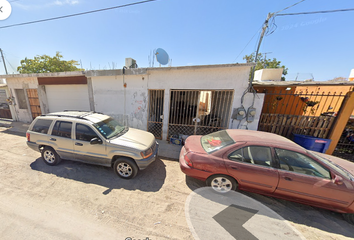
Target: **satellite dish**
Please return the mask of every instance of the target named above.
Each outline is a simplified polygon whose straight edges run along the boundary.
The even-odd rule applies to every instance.
[[[157,60],[160,64],[164,65],[168,64],[169,60],[169,57],[167,53],[164,49],[160,48],[158,48],[155,53]]]

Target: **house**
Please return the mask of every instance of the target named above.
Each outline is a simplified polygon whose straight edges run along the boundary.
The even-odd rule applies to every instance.
[[[9,107],[15,112],[13,119],[18,121],[31,122],[37,115],[53,112],[67,110],[85,110],[101,112],[110,115],[122,124],[132,127],[152,132],[158,139],[168,139],[172,136],[199,134],[205,134],[227,128],[244,128],[256,130],[263,102],[264,93],[256,95],[249,93],[244,95],[245,91],[249,86],[248,79],[250,70],[253,64],[231,64],[150,68],[136,68],[113,70],[96,70],[81,72],[47,73],[35,74],[20,74],[1,76],[6,79],[8,88],[15,103]],[[245,110],[244,115],[249,108],[253,114],[250,118],[235,118],[235,110],[242,106]]]

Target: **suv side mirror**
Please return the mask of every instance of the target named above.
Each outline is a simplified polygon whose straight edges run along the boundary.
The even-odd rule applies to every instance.
[[[95,144],[102,144],[102,140],[96,137],[90,140],[90,144],[94,145]]]
[[[337,185],[339,185],[343,184],[343,178],[337,175],[336,174],[333,180],[333,183]]]

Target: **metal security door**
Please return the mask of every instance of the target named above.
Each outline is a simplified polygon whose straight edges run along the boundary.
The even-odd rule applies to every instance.
[[[37,89],[27,89],[27,94],[30,105],[30,109],[32,114],[32,118],[35,119],[36,117],[41,115],[41,110],[38,95]]]
[[[7,103],[7,98],[6,91],[4,89],[0,89],[0,118],[12,119],[11,110],[10,112],[8,101]]]
[[[168,137],[179,135],[204,135],[224,129],[228,128],[230,117],[231,106],[233,97],[233,90],[171,90],[169,124]]]
[[[149,96],[148,117],[148,131],[154,134],[155,138],[160,139],[162,139],[163,119],[163,114],[164,94],[164,90],[149,90]]]

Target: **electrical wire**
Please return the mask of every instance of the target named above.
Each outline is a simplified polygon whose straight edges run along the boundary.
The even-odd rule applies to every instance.
[[[7,60],[5,53],[4,55],[5,61],[9,64],[13,71],[14,72],[16,72],[15,68],[14,68],[8,59]]]
[[[299,4],[300,3],[305,1],[306,0],[302,0],[292,5],[285,8],[274,13],[275,15],[278,14],[278,13],[286,10]]]
[[[257,34],[258,32],[259,34],[259,30],[263,27],[260,27],[257,31],[252,37],[246,45],[242,50],[237,56],[233,62],[237,62],[236,61],[238,58],[240,56],[250,43]]]
[[[319,14],[330,13],[339,12],[354,11],[353,7],[352,9],[341,9],[333,10],[321,11],[307,12],[293,13],[277,14],[275,15],[278,16],[283,16],[296,15],[313,14]]]
[[[26,25],[43,22],[55,20],[72,17],[89,14],[99,12],[115,9],[120,8],[141,4],[151,2],[156,1],[158,0],[147,0],[143,1],[137,2],[121,5],[107,8],[100,9],[84,12],[68,15],[67,15],[56,17],[45,19],[27,22],[9,25],[0,27],[0,29],[8,28],[13,27]]]

